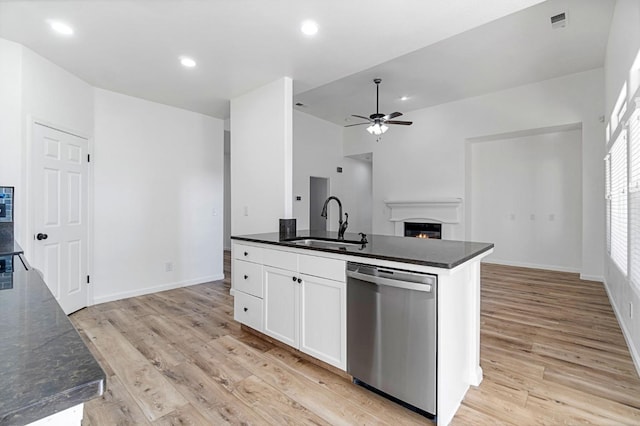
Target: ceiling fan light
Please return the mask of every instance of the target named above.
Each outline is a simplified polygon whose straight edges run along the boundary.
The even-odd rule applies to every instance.
[[[370,134],[374,134],[375,128],[375,126],[373,125],[370,126],[366,128],[368,129],[366,129]]]
[[[380,127],[381,133],[385,133],[388,129],[388,126],[387,126],[383,124]]]

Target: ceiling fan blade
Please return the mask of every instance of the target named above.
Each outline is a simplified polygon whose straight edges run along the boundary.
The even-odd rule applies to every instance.
[[[358,115],[353,115],[351,116],[359,118],[369,121],[371,121],[369,117],[366,117]]]
[[[410,125],[413,123],[410,121],[402,121],[392,120],[388,120],[384,122],[386,123],[385,124],[403,125]]]
[[[368,125],[371,123],[367,122],[366,123],[362,123],[352,124],[344,126],[345,127],[350,127],[362,125]]]
[[[394,112],[386,116],[385,117],[386,120],[389,120],[403,115],[403,113],[399,112]]]

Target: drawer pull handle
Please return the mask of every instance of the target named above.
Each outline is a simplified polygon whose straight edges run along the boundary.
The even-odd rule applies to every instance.
[[[244,254],[244,256],[248,256],[248,252],[245,251]]]
[[[297,281],[297,279],[294,275],[294,277],[292,277],[293,282]]]
[[[244,275],[244,278],[245,280],[248,279],[248,275]]]
[[[297,280],[298,283],[301,283],[302,281],[301,277],[300,279],[299,277]]]
[[[244,312],[247,312],[248,310],[248,308],[246,307],[244,307]]]

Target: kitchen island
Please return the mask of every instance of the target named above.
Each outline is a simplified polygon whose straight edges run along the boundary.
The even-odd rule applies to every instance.
[[[346,234],[344,243],[336,243],[337,232],[299,231],[296,236],[281,240],[279,233],[270,233],[236,236],[232,237],[232,291],[234,295],[234,316],[240,323],[346,372],[347,358],[347,287],[346,268],[347,262],[352,262],[437,276],[437,349],[436,397],[437,405],[436,420],[439,425],[449,424],[470,385],[477,386],[483,380],[480,364],[480,260],[493,251],[493,244],[460,241],[434,240],[377,235],[370,235],[363,239],[359,234]]]
[[[27,264],[18,245],[11,242],[4,245],[0,255],[0,321],[2,325],[0,336],[0,425],[37,424],[60,425],[81,425],[84,402],[101,395],[105,388],[105,374],[38,273]]]

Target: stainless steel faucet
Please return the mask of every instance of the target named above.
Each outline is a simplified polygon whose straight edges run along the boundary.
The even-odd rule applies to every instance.
[[[336,196],[331,196],[326,199],[321,214],[322,217],[327,218],[327,206],[329,202],[333,199],[333,200],[337,201],[339,208],[339,222],[338,239],[344,239],[344,234],[348,226],[348,213],[344,212],[345,219],[343,223],[342,216],[343,213],[342,208],[342,203]]]

